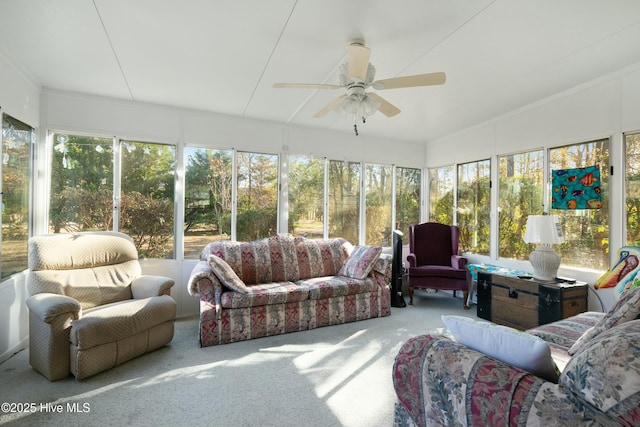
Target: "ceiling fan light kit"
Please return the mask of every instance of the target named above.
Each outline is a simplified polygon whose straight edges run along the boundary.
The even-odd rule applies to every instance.
[[[358,136],[357,121],[358,117],[365,123],[367,117],[378,111],[391,118],[401,112],[398,108],[375,93],[365,91],[369,87],[379,90],[414,87],[445,84],[446,76],[444,72],[440,72],[392,78],[375,81],[375,67],[369,62],[370,56],[370,49],[365,46],[363,40],[355,40],[347,45],[348,62],[340,65],[338,72],[339,85],[325,84],[287,83],[274,83],[273,88],[337,89],[345,87],[346,93],[335,99],[318,111],[313,117],[317,118],[322,117],[333,110],[354,120],[354,131]]]

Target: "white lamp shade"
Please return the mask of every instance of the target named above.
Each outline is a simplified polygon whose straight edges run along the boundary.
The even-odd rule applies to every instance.
[[[524,241],[528,243],[545,244],[556,244],[565,242],[561,226],[557,215],[529,215],[527,221],[524,237]]]

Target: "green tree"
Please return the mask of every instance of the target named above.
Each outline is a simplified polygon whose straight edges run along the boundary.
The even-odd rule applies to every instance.
[[[396,169],[396,228],[400,230],[408,240],[408,231],[409,225],[419,223],[420,219],[420,203],[421,181],[421,173],[420,169],[412,168],[400,168]]]
[[[121,141],[122,170],[120,210],[120,229],[134,238],[140,257],[168,258],[173,257],[174,228],[175,156],[175,146],[171,145],[128,141]]]
[[[329,166],[329,235],[332,237],[342,237],[353,243],[358,242],[359,204],[360,163],[354,162],[330,161]]]
[[[290,232],[296,234],[299,226],[303,220],[306,224],[304,232],[307,237],[321,238],[323,234],[324,192],[324,160],[310,158],[303,156],[289,156],[289,163],[289,228]]]
[[[195,226],[206,230],[206,234],[230,234],[230,224],[232,197],[232,151],[200,149],[188,158],[185,175],[186,187],[185,224],[185,233]]]
[[[490,161],[487,160],[458,165],[457,212],[457,220],[460,231],[460,247],[462,251],[480,254],[489,254],[490,224]]]
[[[237,203],[236,235],[238,240],[242,241],[253,240],[269,236],[277,232],[277,203],[278,177],[277,156],[255,153],[242,152],[237,154],[238,166],[237,178],[238,182],[237,189],[238,194]]]
[[[113,164],[112,139],[77,135],[53,134],[54,145],[52,156],[51,189],[50,207],[49,212],[52,231],[59,234],[62,230],[75,231],[108,230],[112,227],[113,211]]]

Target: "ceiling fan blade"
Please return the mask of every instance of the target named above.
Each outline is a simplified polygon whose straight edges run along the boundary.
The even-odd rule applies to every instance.
[[[319,118],[325,116],[329,111],[333,110],[341,104],[345,96],[346,95],[341,95],[325,106],[321,109],[315,114],[314,114],[313,118]]]
[[[315,89],[336,89],[342,87],[338,85],[326,84],[316,84],[294,83],[274,83],[273,86],[275,88],[292,88]]]
[[[367,97],[368,96],[374,99],[381,104],[378,109],[379,111],[388,117],[392,117],[400,113],[402,111],[395,106],[378,95],[374,93],[367,93]]]
[[[347,47],[348,59],[348,70],[349,78],[352,79],[356,78],[365,81],[366,79],[370,56],[370,49],[360,43],[357,42],[349,44]]]
[[[439,72],[435,73],[432,73],[408,76],[392,78],[375,81],[372,85],[374,88],[379,90],[386,89],[413,87],[444,84],[446,80],[446,74],[443,72]]]

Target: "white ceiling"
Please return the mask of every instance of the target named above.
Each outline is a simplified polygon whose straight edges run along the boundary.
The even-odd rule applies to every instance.
[[[0,53],[38,85],[44,87],[208,111],[291,124],[352,132],[352,121],[333,112],[320,119],[311,118],[315,112],[342,93],[338,90],[273,89],[274,82],[337,83],[336,70],[346,58],[345,45],[354,38],[364,38],[379,78],[444,71],[448,75],[446,85],[382,91],[378,93],[403,111],[392,119],[376,112],[360,129],[360,133],[408,141],[425,142],[500,115],[640,61],[640,0],[623,0],[229,0],[0,0]]]

